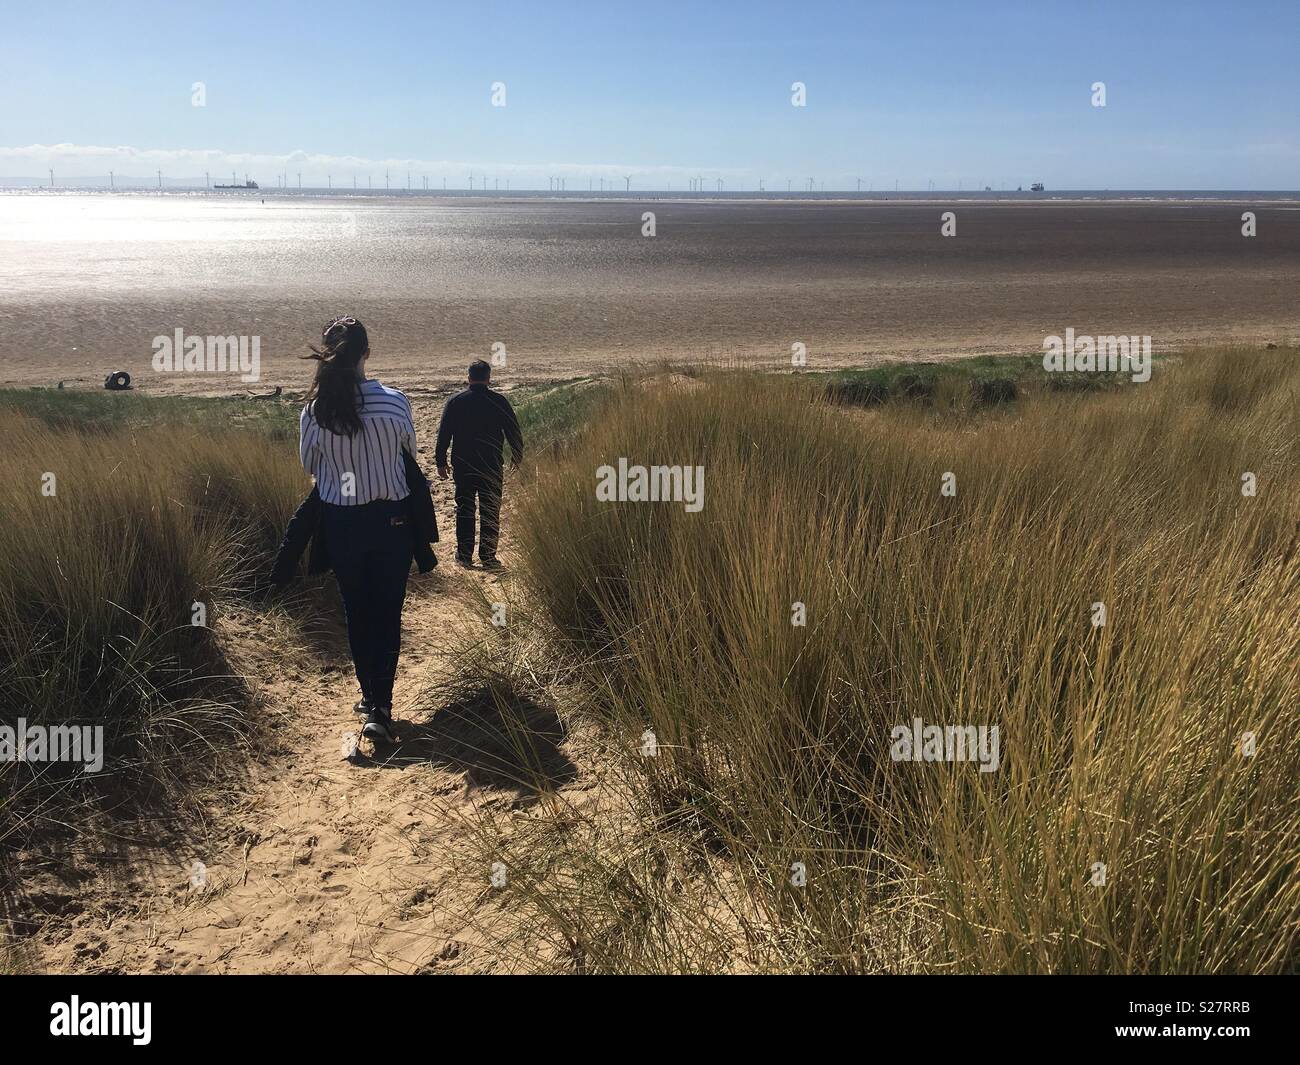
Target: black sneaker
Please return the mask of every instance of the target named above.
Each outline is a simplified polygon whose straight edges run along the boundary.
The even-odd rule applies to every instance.
[[[457,554],[455,562],[457,566],[468,569],[473,567],[472,557],[468,559]]]
[[[353,712],[360,717],[365,718],[369,717],[372,709],[371,702],[364,696],[353,706]]]
[[[391,743],[396,742],[396,734],[393,727],[390,709],[385,707],[373,707],[362,729],[362,734],[374,740],[381,740]]]
[[[484,569],[489,570],[500,570],[504,568],[503,564],[495,557],[481,559],[481,564]]]

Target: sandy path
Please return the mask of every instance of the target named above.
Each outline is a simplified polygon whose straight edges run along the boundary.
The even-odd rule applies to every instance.
[[[508,593],[510,577],[453,567],[454,528],[450,485],[434,481],[441,536],[438,570],[413,580],[404,618],[403,655],[394,704],[404,742],[358,763],[343,760],[344,735],[359,728],[349,709],[357,694],[337,616],[320,636],[330,655],[288,650],[251,613],[223,618],[232,658],[247,675],[274,678],[261,687],[272,729],[237,785],[213,798],[210,825],[164,847],[128,847],[114,859],[96,855],[74,918],[53,918],[37,938],[37,967],[56,972],[341,973],[510,970],[524,965],[490,955],[480,930],[493,913],[490,866],[470,856],[475,817],[505,818],[527,802],[527,794],[505,785],[516,768],[485,704],[440,705],[427,691],[452,669],[448,633],[467,630],[499,640],[474,602],[476,584],[492,599]],[[562,728],[549,710],[522,709],[551,780],[580,803],[586,785],[562,748]],[[440,401],[416,401],[422,465],[432,470],[432,443]],[[195,859],[206,866],[206,886],[197,890],[189,881]],[[501,557],[509,564],[513,550],[504,538]]]

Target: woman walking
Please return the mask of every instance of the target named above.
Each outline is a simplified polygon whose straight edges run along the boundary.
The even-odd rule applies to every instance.
[[[322,534],[344,603],[350,648],[362,697],[355,709],[366,718],[363,735],[390,742],[396,739],[392,724],[393,687],[399,658],[401,617],[409,572],[417,539],[408,474],[424,479],[414,462],[415,432],[410,405],[403,393],[366,376],[365,367],[370,353],[366,329],[355,317],[334,318],[323,330],[321,345],[308,357],[317,361],[316,374],[300,418],[300,454],[303,467],[314,479],[320,502],[318,534]]]

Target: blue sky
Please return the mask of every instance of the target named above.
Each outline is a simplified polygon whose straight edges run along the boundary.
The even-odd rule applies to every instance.
[[[688,174],[750,188],[762,176],[770,189],[814,177],[829,189],[851,187],[857,176],[879,188],[1044,182],[1053,188],[1182,188],[1297,189],[1300,179],[1300,2],[1070,3],[669,2],[345,3],[102,2],[14,4],[1,18],[7,60],[0,67],[0,177],[42,175],[51,164],[65,177],[107,173],[182,176],[239,169],[270,185],[282,169],[310,185],[393,168],[395,186],[406,168],[463,186],[471,170],[543,189],[548,176],[562,174],[574,190],[590,177],[634,175],[634,187],[682,187]],[[505,82],[507,107],[491,107],[490,85]],[[794,81],[807,85],[807,107],[790,106]],[[1095,81],[1106,83],[1107,107],[1090,106]],[[191,106],[191,85],[206,84],[206,107]]]

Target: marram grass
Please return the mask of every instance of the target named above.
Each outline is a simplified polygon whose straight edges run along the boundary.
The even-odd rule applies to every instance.
[[[224,598],[250,589],[306,483],[289,447],[263,432],[174,421],[153,426],[93,418],[89,430],[5,408],[0,414],[0,443],[6,457],[6,476],[0,483],[0,701],[3,724],[103,726],[106,758],[93,780],[76,765],[0,762],[0,851],[44,840],[57,826],[77,823],[69,809],[106,789],[138,802],[149,793],[182,793],[214,746],[241,733],[248,693],[227,665],[212,628]],[[198,603],[209,626],[194,625]]]
[[[564,857],[601,889],[566,895],[559,874],[533,878],[521,919],[594,971],[692,971],[727,964],[745,970],[1095,973],[1288,972],[1300,965],[1300,362],[1295,350],[1199,352],[1159,365],[1151,383],[1087,394],[1039,389],[983,414],[955,405],[890,402],[869,412],[834,406],[811,381],[714,374],[693,390],[629,389],[534,482],[519,519],[529,585],[620,749],[638,831]],[[595,470],[622,457],[639,464],[703,465],[707,503],[698,514],[671,503],[598,502]],[[893,761],[890,730],[918,719],[928,724],[998,726],[1001,764],[985,774],[974,763]]]

